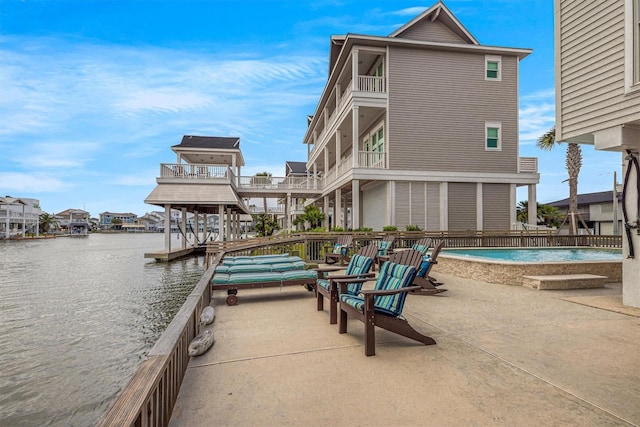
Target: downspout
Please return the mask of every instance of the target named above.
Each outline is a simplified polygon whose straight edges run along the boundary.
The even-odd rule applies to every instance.
[[[624,220],[624,225],[629,247],[629,253],[628,258],[635,258],[635,254],[632,237],[632,233],[631,229],[636,229],[638,234],[640,235],[640,164],[638,160],[637,154],[630,150],[626,150],[627,154],[625,158],[628,162],[623,184],[622,197],[622,209]],[[629,181],[632,165],[636,172],[636,197],[637,201],[636,216],[636,220],[630,223],[627,209],[626,197],[628,193],[627,188]]]

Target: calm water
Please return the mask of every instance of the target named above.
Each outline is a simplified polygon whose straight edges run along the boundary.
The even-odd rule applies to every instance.
[[[162,249],[164,242],[161,234],[93,234],[86,238],[63,238],[28,241],[0,241],[0,426],[88,426],[96,424],[180,307],[204,272],[203,256],[162,264],[144,258],[144,253]]]
[[[591,261],[614,260],[622,261],[622,254],[620,249],[591,249],[587,248],[581,249],[531,248],[525,249],[514,249],[455,249],[447,250],[443,253],[459,256],[474,257],[497,259],[505,261],[528,262],[571,261]]]

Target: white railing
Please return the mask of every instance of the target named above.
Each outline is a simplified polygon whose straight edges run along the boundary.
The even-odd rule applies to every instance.
[[[359,151],[359,168],[386,169],[386,154],[383,152],[371,152]]]
[[[368,76],[358,76],[358,85],[356,90],[367,92],[382,93],[386,93],[386,80],[384,77]]]
[[[538,169],[538,157],[519,157],[519,173],[537,173]]]
[[[307,177],[283,177],[261,176],[241,176],[239,179],[239,183],[238,188],[243,190],[252,189],[280,190],[293,189],[291,190],[302,189],[321,190],[321,183],[319,178]]]
[[[176,164],[162,163],[160,167],[160,178],[167,178],[200,179],[230,179],[232,176],[230,168],[226,165],[194,164]]]

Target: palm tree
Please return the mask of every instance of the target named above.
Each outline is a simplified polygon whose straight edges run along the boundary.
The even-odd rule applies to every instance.
[[[567,146],[565,164],[569,177],[569,205],[568,216],[571,222],[571,229],[573,234],[577,234],[577,227],[576,216],[579,216],[577,205],[577,196],[578,177],[582,163],[582,152],[579,144],[572,142],[568,142]],[[555,125],[550,130],[543,134],[537,141],[537,147],[544,150],[548,151],[562,142],[556,141],[555,130]]]
[[[39,225],[40,231],[44,233],[48,233],[50,229],[50,228],[58,226],[58,222],[54,215],[45,212],[40,214],[39,219]]]
[[[563,216],[557,208],[549,205],[537,203],[537,225],[544,225],[548,227],[558,227],[561,225]],[[528,200],[523,200],[518,203],[517,210],[517,220],[526,224],[528,217]]]

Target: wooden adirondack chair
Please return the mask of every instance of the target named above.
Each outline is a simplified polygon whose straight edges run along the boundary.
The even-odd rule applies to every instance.
[[[436,261],[437,256],[444,244],[440,243],[436,247],[426,262],[424,253],[414,249],[411,249],[398,252],[390,256],[390,261],[396,263],[414,266],[418,272],[414,280],[413,284],[419,286],[420,289],[412,292],[413,294],[424,295],[433,295],[448,291],[445,289],[436,288],[436,281],[428,276],[428,272]]]
[[[378,249],[372,269],[375,271],[375,266],[377,263],[380,267],[382,265],[381,256],[387,261],[387,255],[393,252],[393,244],[395,239],[395,235],[387,234],[378,244]]]
[[[325,247],[325,256],[324,263],[329,264],[333,264],[339,261],[341,265],[347,264],[350,260],[348,253],[351,248],[353,241],[353,235],[339,235],[335,244],[333,247],[329,246]]]
[[[366,279],[376,276],[370,271],[373,261],[378,249],[377,245],[372,244],[362,247],[358,253],[352,256],[347,267],[345,274],[323,277],[325,273],[340,270],[335,267],[314,269],[318,272],[319,278],[316,283],[317,310],[321,312],[324,308],[324,300],[325,296],[329,300],[330,324],[337,324],[338,285],[334,280],[341,279],[350,279],[354,281],[348,284],[347,292],[357,295],[360,291],[362,287],[362,281],[357,282],[357,279]]]
[[[383,264],[378,276],[373,290],[360,290],[360,296],[355,296],[347,293],[347,283],[338,281],[340,288],[339,306],[340,310],[339,333],[347,333],[347,321],[349,315],[363,322],[365,331],[365,356],[375,355],[375,326],[379,327],[428,345],[436,344],[435,340],[416,331],[402,315],[403,308],[407,293],[420,289],[420,286],[411,286],[416,274],[416,267],[409,265],[399,264],[389,261]]]

